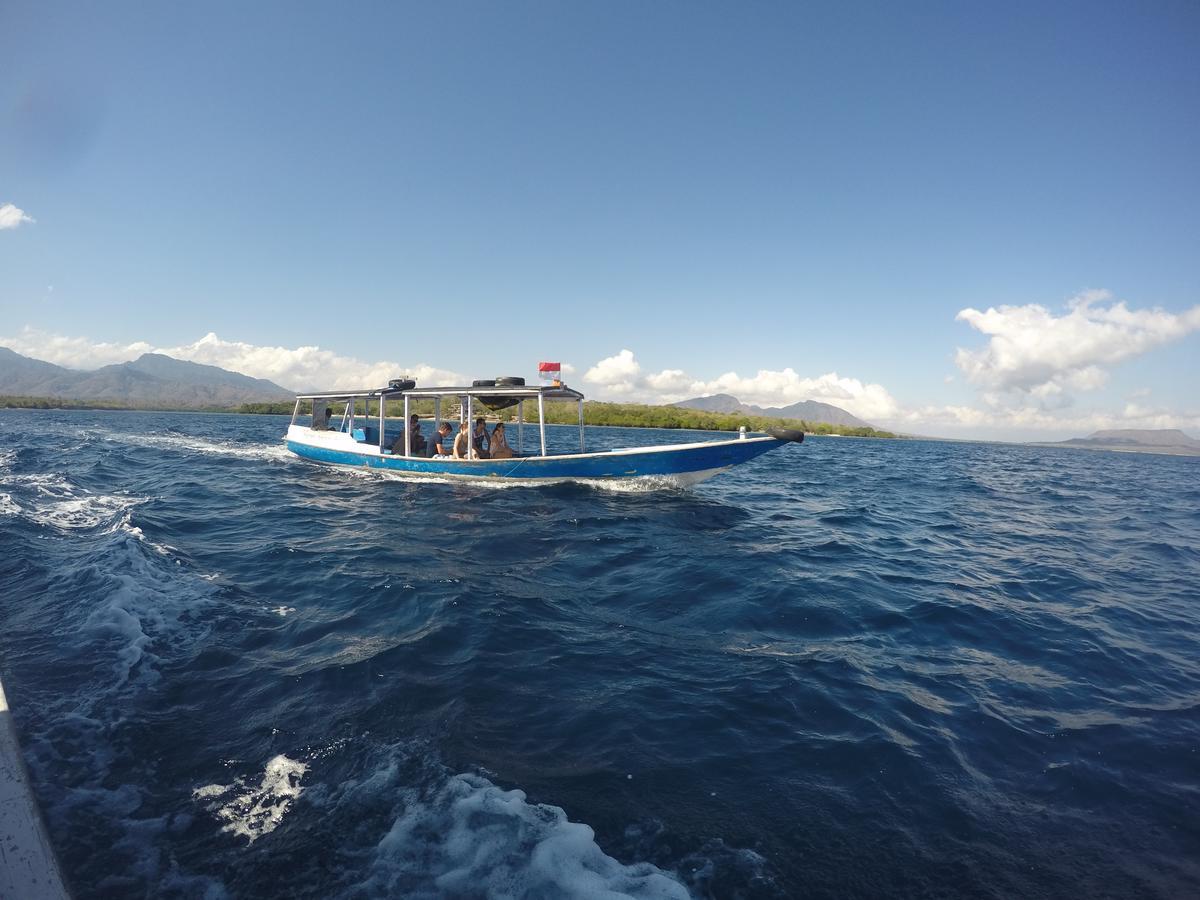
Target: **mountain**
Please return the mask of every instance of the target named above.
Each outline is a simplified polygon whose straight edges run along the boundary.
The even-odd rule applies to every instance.
[[[853,427],[874,427],[844,410],[830,404],[809,400],[800,402],[781,408],[765,408],[761,414],[773,417],[797,419]]]
[[[265,379],[258,379],[217,367],[184,361],[150,352],[130,362],[106,366],[93,371],[77,371],[20,355],[7,348],[0,348],[0,394],[63,398],[82,401],[101,401],[136,406],[182,408],[227,407],[245,403],[291,400],[295,394]]]
[[[670,405],[675,407],[695,409],[709,412],[724,413],[733,413],[756,414],[751,412],[751,408],[744,405],[734,396],[726,394],[716,394],[711,396],[696,398],[675,403]]]
[[[1134,452],[1158,453],[1176,455],[1200,455],[1200,440],[1193,439],[1180,430],[1174,429],[1151,430],[1147,429],[1098,430],[1085,438],[1076,438],[1047,445],[1056,446]]]
[[[817,422],[850,427],[874,427],[838,407],[817,401],[806,400],[783,407],[765,408],[740,402],[736,397],[726,394],[719,394],[682,401],[672,404],[676,407],[723,413],[733,413]]]
[[[69,379],[79,374],[53,364],[23,356],[5,347],[0,347],[0,392],[13,394],[44,395],[43,387],[52,386],[62,379]]]

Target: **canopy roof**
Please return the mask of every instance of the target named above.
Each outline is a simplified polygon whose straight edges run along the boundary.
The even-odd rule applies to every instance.
[[[333,391],[297,394],[297,400],[346,400],[362,398],[390,399],[405,396],[417,398],[445,396],[502,397],[514,400],[534,399],[540,396],[547,400],[560,400],[577,401],[585,399],[583,394],[564,385],[559,387],[502,385],[498,386],[470,386],[421,387],[402,390],[389,388]]]

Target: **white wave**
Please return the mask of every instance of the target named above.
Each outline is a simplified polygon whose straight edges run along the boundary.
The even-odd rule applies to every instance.
[[[648,476],[613,478],[572,478],[550,479],[512,478],[481,478],[465,476],[426,475],[339,465],[327,466],[329,471],[348,477],[392,481],[411,484],[444,484],[492,490],[543,488],[551,485],[575,484],[603,491],[618,493],[653,493],[665,491],[678,491],[688,486],[675,476]]]
[[[397,896],[428,898],[448,896],[603,898],[689,898],[689,890],[675,878],[649,863],[623,864],[602,852],[589,825],[569,821],[564,810],[553,806],[528,803],[522,790],[505,791],[479,775],[461,774],[450,777],[424,796],[411,796],[386,836],[377,845],[369,877],[356,888],[370,896]]]
[[[224,823],[221,830],[246,837],[250,843],[276,829],[294,802],[302,793],[301,781],[308,768],[307,764],[290,759],[283,754],[273,757],[267,764],[258,786],[248,785],[240,778],[230,785],[213,784],[194,789],[192,796]]]
[[[6,493],[0,493],[0,516],[19,516],[22,511],[20,506],[15,503],[11,496]]]
[[[196,436],[168,434],[134,434],[112,431],[102,434],[105,440],[137,446],[149,446],[186,452],[269,460],[290,460],[295,458],[283,442],[266,444],[251,444],[228,441],[211,441]]]
[[[69,531],[94,528],[104,524],[118,527],[122,518],[135,506],[147,502],[148,498],[119,494],[115,495],[99,494],[74,486],[60,473],[35,473],[22,475],[8,474],[0,475],[0,484],[12,492],[4,494],[9,500],[2,505],[5,514],[22,516],[33,522]]]
[[[0,449],[0,469],[7,469],[11,467],[16,458],[16,451],[9,448]]]
[[[108,543],[96,551],[93,565],[100,582],[94,590],[100,594],[100,603],[93,608],[86,621],[86,629],[115,643],[115,689],[133,680],[152,683],[158,680],[158,668],[166,655],[175,653],[193,644],[207,634],[207,628],[197,622],[196,612],[211,603],[216,586],[162,558],[167,549],[133,533],[133,529],[115,531]]]
[[[597,479],[576,479],[575,483],[599,490],[617,493],[653,493],[665,491],[679,491],[688,486],[675,476],[642,476],[637,478]]]
[[[154,541],[145,536],[141,528],[131,524],[131,512],[127,510],[116,527],[128,534],[152,549],[157,553],[164,556],[169,556],[177,550],[169,545]],[[204,579],[211,580],[213,576],[199,575]]]

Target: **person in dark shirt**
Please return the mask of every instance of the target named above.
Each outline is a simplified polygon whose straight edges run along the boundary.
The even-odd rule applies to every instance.
[[[477,458],[484,459],[489,458],[489,436],[486,427],[484,417],[480,416],[475,421],[475,427],[473,437],[473,443]]]
[[[413,453],[424,452],[427,443],[422,434],[419,417],[415,412],[410,417],[409,430],[411,434],[410,445]]]
[[[323,417],[319,416],[316,410],[314,409],[313,421],[311,426],[312,430],[320,431],[329,430],[334,430],[331,420],[333,413],[333,409],[326,406]]]
[[[450,422],[444,420],[438,427],[433,438],[429,443],[426,452],[427,457],[432,458],[440,456],[447,457],[451,455],[451,447],[450,436],[453,430]]]

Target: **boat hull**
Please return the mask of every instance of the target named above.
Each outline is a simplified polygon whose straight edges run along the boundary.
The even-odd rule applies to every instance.
[[[327,432],[313,432],[307,428],[294,426],[288,433],[287,448],[301,457],[323,463],[373,469],[419,476],[444,477],[459,479],[488,479],[537,483],[543,482],[639,479],[656,479],[680,485],[694,484],[787,443],[769,436],[722,441],[547,456],[531,456],[502,460],[462,460],[407,457],[381,453],[377,447],[356,442],[350,435]]]

